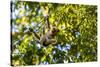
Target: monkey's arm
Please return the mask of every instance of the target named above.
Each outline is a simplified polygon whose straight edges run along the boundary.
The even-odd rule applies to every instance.
[[[48,6],[45,6],[43,9],[43,11],[45,22],[47,28],[50,29],[49,16],[50,11]]]
[[[49,17],[50,16],[46,16],[45,18],[45,22],[48,29],[50,29]]]

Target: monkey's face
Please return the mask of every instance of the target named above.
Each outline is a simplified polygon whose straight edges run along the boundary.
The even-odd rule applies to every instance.
[[[52,36],[55,36],[59,31],[59,29],[55,28],[53,28],[52,31]]]

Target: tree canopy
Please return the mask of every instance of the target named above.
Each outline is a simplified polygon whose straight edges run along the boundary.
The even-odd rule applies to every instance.
[[[11,2],[11,65],[32,65],[49,64],[68,63],[88,62],[97,61],[97,6],[95,5],[91,5],[73,4],[65,4],[55,3],[39,2],[21,1],[17,1],[15,2]],[[57,37],[58,44],[54,45],[50,45],[46,47],[36,42],[34,38],[36,38],[30,32],[26,33],[28,30],[29,32],[29,28],[34,29],[37,34],[40,35],[41,32],[42,34],[43,26],[45,26],[45,14],[48,13],[49,10],[49,20],[51,25],[53,25],[55,24],[58,28],[60,30],[56,37]],[[46,10],[43,10],[43,8],[46,8]]]

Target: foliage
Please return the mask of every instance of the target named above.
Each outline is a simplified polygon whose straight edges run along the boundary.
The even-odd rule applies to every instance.
[[[12,35],[11,44],[11,64],[14,65],[31,65],[48,64],[67,63],[87,62],[97,61],[97,6],[93,5],[87,5],[69,4],[65,4],[51,3],[37,2],[21,1],[17,1],[15,2],[11,2],[11,37]],[[55,25],[54,24],[58,27],[60,31],[57,35],[56,37],[57,37],[58,44],[54,45],[55,46],[50,45],[46,47],[36,42],[34,38],[35,38],[32,32],[32,31],[29,30],[29,28],[34,29],[35,33],[36,31],[39,36],[41,32],[42,34],[43,26],[45,26],[45,20],[44,14],[48,13],[47,12],[48,9],[49,11],[49,20],[51,25]],[[43,10],[44,6],[47,10]],[[29,31],[31,32],[28,32]]]

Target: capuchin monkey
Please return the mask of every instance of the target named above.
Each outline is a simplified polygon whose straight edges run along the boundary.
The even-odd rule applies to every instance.
[[[55,27],[53,27],[53,28],[46,33],[46,34],[41,36],[39,41],[42,45],[47,46],[50,44],[54,45],[55,44],[57,43],[56,35],[59,31],[60,30]]]

